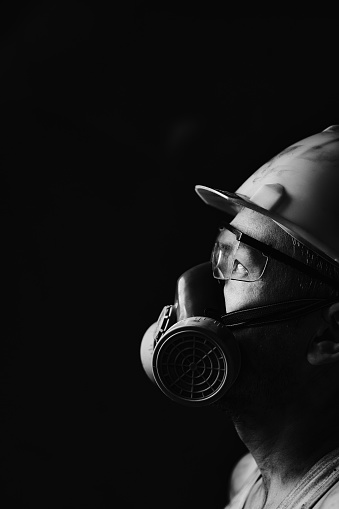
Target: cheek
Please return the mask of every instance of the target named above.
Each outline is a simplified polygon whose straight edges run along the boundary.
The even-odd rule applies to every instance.
[[[267,295],[266,286],[263,281],[249,282],[237,281],[231,280],[225,282],[224,291],[225,304],[227,313],[235,311],[265,304],[267,301]]]
[[[238,310],[260,306],[292,299],[291,289],[291,274],[285,272],[278,263],[274,264],[274,260],[270,260],[263,278],[254,282],[249,282],[230,280],[225,282],[224,291],[225,304],[227,313]]]

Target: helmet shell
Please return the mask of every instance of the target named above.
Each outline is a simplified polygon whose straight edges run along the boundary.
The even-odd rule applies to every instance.
[[[205,203],[235,216],[243,206],[268,216],[293,237],[329,261],[335,264],[339,264],[339,124],[328,128],[321,132],[301,140],[288,147],[254,172],[234,193],[197,185],[195,190]]]

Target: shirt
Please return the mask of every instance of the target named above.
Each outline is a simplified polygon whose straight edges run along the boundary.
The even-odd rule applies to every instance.
[[[277,509],[339,509],[339,449],[332,451],[319,460],[304,476],[284,500],[280,504]],[[225,509],[243,509],[249,494],[254,484],[261,481],[261,474],[252,456],[248,453],[237,464],[231,475],[230,502]]]

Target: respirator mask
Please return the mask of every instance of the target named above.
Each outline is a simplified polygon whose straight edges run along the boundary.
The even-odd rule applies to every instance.
[[[333,286],[333,282],[303,263],[263,243],[244,234],[229,224],[221,229],[214,246],[210,262],[200,264],[183,273],[177,281],[174,304],[165,306],[160,314],[158,321],[149,327],[143,336],[140,351],[142,365],[149,378],[156,383],[163,393],[175,402],[194,407],[210,405],[223,397],[236,380],[241,368],[241,355],[236,336],[236,330],[244,327],[249,328],[298,318],[337,301],[337,297],[326,299],[304,299],[281,302],[263,306],[226,313],[224,301],[223,284],[230,279],[244,282],[253,282],[262,278],[270,258],[274,258],[281,262],[294,267]]]

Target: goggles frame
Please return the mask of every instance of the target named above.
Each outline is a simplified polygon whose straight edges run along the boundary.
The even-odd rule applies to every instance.
[[[254,249],[261,252],[265,256],[269,258],[270,257],[284,264],[294,268],[303,273],[322,281],[339,291],[339,282],[337,283],[331,278],[321,273],[317,269],[310,266],[303,262],[296,259],[291,256],[284,253],[271,246],[260,241],[246,234],[229,224],[220,226],[224,229],[228,230],[234,234],[239,241]],[[258,280],[263,276],[267,265],[266,263],[262,272]],[[250,281],[242,280],[238,279],[243,282],[252,282]],[[213,257],[213,251],[212,253],[212,259]]]

